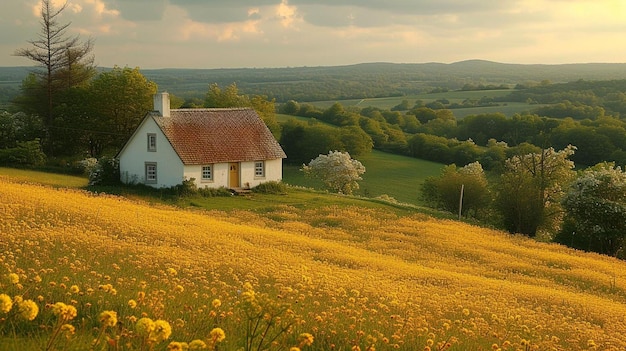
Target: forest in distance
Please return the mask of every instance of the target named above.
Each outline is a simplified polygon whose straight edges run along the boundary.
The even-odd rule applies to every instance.
[[[367,63],[343,66],[217,69],[146,69],[139,67],[142,74],[158,85],[160,90],[185,98],[204,98],[209,84],[216,83],[221,86],[236,83],[241,93],[252,95],[263,95],[280,103],[293,100],[302,102],[400,96],[447,90],[458,90],[468,85],[476,87],[505,86],[512,88],[519,84],[524,85],[548,80],[555,83],[570,82],[580,80],[599,80],[626,79],[626,63],[597,63],[541,65],[509,64],[478,60],[469,60],[449,64],[439,63]],[[33,69],[32,67],[0,67],[0,108],[5,108],[10,100],[18,95],[21,83]],[[106,71],[112,69],[100,67],[99,70]]]

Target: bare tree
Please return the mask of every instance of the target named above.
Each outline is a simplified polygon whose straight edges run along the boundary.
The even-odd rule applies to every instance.
[[[16,50],[14,55],[28,58],[38,64],[43,69],[36,72],[41,90],[36,90],[45,92],[46,103],[40,105],[45,106],[39,113],[47,134],[51,133],[50,128],[54,121],[53,113],[56,95],[65,90],[88,82],[95,74],[94,58],[91,53],[93,49],[93,40],[90,38],[84,41],[78,36],[67,36],[67,30],[71,23],[61,23],[58,18],[67,6],[67,2],[57,9],[53,7],[50,0],[41,0],[41,8],[40,31],[36,39],[29,41],[30,47]],[[50,143],[51,139],[46,141]]]

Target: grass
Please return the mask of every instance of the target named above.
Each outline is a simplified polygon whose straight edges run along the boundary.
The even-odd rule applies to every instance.
[[[439,175],[444,165],[442,164],[374,150],[370,153],[362,156],[357,159],[365,166],[366,170],[362,181],[359,181],[360,189],[356,191],[355,195],[373,198],[384,194],[392,197],[398,201],[419,206],[423,205],[420,196],[420,189],[423,182],[427,177]],[[285,165],[283,171],[283,181],[288,184],[318,189],[322,189],[323,185],[319,180],[306,178],[299,170],[301,166]]]
[[[88,180],[86,177],[76,176],[46,172],[35,170],[0,167],[0,175],[10,177],[15,181],[24,182],[34,182],[55,187],[74,188],[85,188],[88,184]]]

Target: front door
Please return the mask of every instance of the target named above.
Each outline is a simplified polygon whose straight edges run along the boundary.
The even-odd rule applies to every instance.
[[[235,188],[240,187],[239,180],[239,164],[237,163],[230,163],[229,166],[229,184],[230,188]]]

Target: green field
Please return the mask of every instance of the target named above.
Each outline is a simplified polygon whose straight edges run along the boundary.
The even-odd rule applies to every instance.
[[[401,202],[417,205],[423,205],[420,196],[420,186],[427,177],[439,175],[444,165],[437,163],[373,150],[370,154],[359,157],[359,161],[365,166],[366,172],[363,176],[363,180],[359,182],[361,188],[354,194],[369,197],[375,197],[386,194]],[[299,170],[300,166],[285,166],[283,172],[283,179],[286,184],[309,187],[320,189],[323,185],[319,181],[305,178]]]
[[[411,105],[420,100],[426,103],[442,99],[446,99],[452,103],[461,103],[467,99],[479,99],[483,97],[488,97],[493,98],[507,96],[512,90],[482,90],[480,91],[453,91],[438,93],[379,98],[361,99],[352,99],[333,101],[317,101],[308,103],[322,109],[326,109],[337,102],[341,103],[344,107],[357,107],[361,108],[370,107],[376,107],[384,110],[388,110],[399,104],[404,100],[408,100]],[[459,120],[469,115],[471,115],[500,112],[508,116],[528,111],[540,107],[540,105],[531,105],[526,103],[514,102],[502,102],[497,106],[491,106],[450,109]]]

